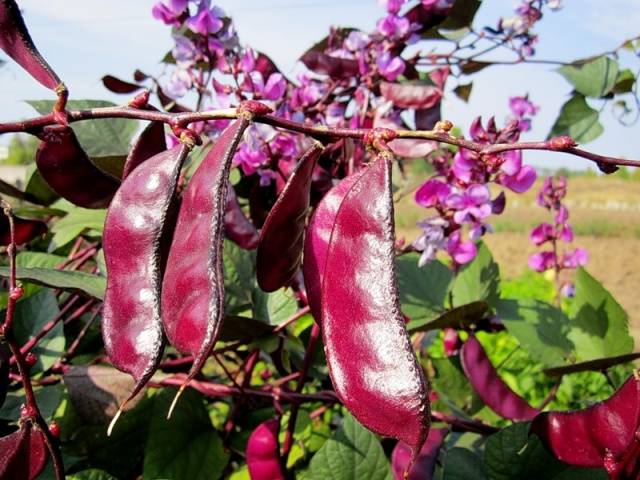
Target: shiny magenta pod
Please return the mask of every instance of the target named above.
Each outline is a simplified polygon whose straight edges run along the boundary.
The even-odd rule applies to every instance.
[[[284,480],[285,476],[283,473],[280,458],[278,437],[280,425],[278,419],[270,419],[260,424],[251,434],[248,441],[246,451],[246,457],[249,473],[251,480]]]

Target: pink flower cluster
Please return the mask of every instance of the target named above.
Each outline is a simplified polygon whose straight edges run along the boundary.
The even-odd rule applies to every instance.
[[[418,205],[435,210],[436,215],[418,223],[423,233],[413,243],[414,248],[422,253],[419,262],[421,266],[434,259],[438,250],[445,250],[451,257],[454,263],[460,265],[470,262],[478,253],[474,242],[492,228],[486,223],[491,214],[500,214],[504,210],[506,199],[503,191],[492,199],[488,184],[493,183],[503,186],[517,193],[522,193],[528,190],[536,180],[536,172],[531,166],[523,165],[521,151],[511,151],[499,154],[482,156],[466,149],[461,149],[455,154],[449,150],[433,155],[430,159],[437,173],[416,191],[415,200]],[[517,120],[510,121],[504,129],[498,130],[492,117],[484,128],[480,118],[476,118],[471,125],[470,135],[475,142],[490,144],[515,142],[519,137],[520,131]],[[463,226],[470,240],[463,241]]]
[[[574,235],[571,227],[568,223],[569,212],[566,206],[562,204],[562,199],[566,196],[567,186],[567,181],[565,177],[561,176],[556,178],[552,177],[546,177],[537,196],[537,203],[551,212],[554,218],[553,224],[544,222],[534,228],[530,234],[530,240],[535,246],[549,245],[549,249],[531,255],[528,262],[531,269],[540,272],[553,268],[557,273],[564,269],[574,269],[587,263],[588,259],[587,251],[581,247],[568,251],[564,250],[560,256],[559,250],[560,242],[569,243],[573,241]]]

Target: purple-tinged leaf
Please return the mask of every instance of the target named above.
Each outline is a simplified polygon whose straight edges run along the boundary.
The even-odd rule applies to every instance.
[[[482,346],[475,336],[471,335],[463,345],[460,354],[461,363],[466,375],[474,389],[487,406],[504,418],[514,421],[527,421],[532,419],[540,412],[532,407],[522,398],[512,391],[500,377],[485,352]]]
[[[119,181],[98,169],[91,161],[80,145],[72,129],[58,125],[47,127],[38,135],[42,141],[36,154],[36,163],[40,173],[50,187],[58,194],[76,205],[86,208],[106,208],[119,186]]]
[[[276,73],[280,73],[279,69],[271,59],[271,58],[261,52],[257,52],[257,57],[255,61],[255,65],[254,69],[262,74],[264,79],[268,79],[272,74]]]
[[[105,87],[112,92],[118,94],[130,94],[139,90],[143,88],[143,86],[131,83],[120,79],[114,76],[110,75],[105,75],[101,79]]]
[[[309,304],[313,317],[319,322],[321,318],[321,289],[323,281],[328,247],[337,213],[345,197],[362,174],[362,170],[344,179],[326,194],[318,205],[309,223],[305,237],[303,267],[304,281]]]
[[[418,4],[407,12],[404,17],[408,19],[410,23],[419,25],[418,33],[424,32],[438,25],[444,21],[448,13],[449,13],[447,9],[429,7]]]
[[[160,122],[150,122],[141,133],[132,148],[125,162],[122,177],[124,179],[139,165],[159,153],[164,152],[167,148],[164,127],[164,123]]]
[[[437,105],[440,101],[442,97],[442,91],[434,85],[421,85],[381,82],[380,89],[382,96],[387,100],[392,102],[396,108],[429,109]]]
[[[191,179],[183,194],[174,237],[169,254],[162,287],[162,321],[167,338],[180,351],[194,356],[194,361],[185,383],[189,382],[206,360],[217,339],[224,314],[224,287],[222,265],[222,251],[224,235],[224,213],[227,202],[228,176],[232,159],[249,121],[243,118],[236,121],[224,130]]]
[[[22,245],[46,233],[48,229],[47,224],[39,220],[31,219],[25,219],[15,216],[14,217],[14,221],[15,241],[16,245]],[[9,219],[5,213],[0,210],[0,246],[6,246],[11,243],[10,226]]]
[[[103,307],[102,331],[106,351],[113,365],[119,369],[132,375],[136,382],[130,397],[135,396],[155,371],[163,350],[163,334],[160,312],[161,262],[161,241],[163,234],[173,226],[166,225],[167,215],[174,196],[181,167],[190,150],[189,146],[182,144],[156,155],[144,162],[125,179],[110,205],[105,222],[103,244],[107,273],[107,285]]]
[[[427,436],[430,424],[428,387],[406,331],[404,318],[400,310],[395,269],[395,241],[391,176],[391,160],[383,155],[367,167],[344,196],[335,216],[333,229],[327,251],[321,298],[321,323],[326,357],[335,391],[348,410],[367,428],[381,435],[396,438],[408,444],[416,457]]]
[[[432,428],[429,432],[427,439],[419,453],[415,462],[409,471],[407,476],[405,476],[412,455],[411,448],[403,442],[398,442],[393,451],[391,457],[391,466],[395,480],[432,480],[439,451],[445,439],[449,432],[447,428],[434,429]]]
[[[430,108],[424,109],[420,109],[415,111],[415,125],[417,130],[431,130],[436,126],[437,122],[441,120],[441,105],[439,101],[437,104]]]
[[[40,54],[36,48],[29,34],[18,6],[15,0],[0,0],[0,48],[10,57],[23,67],[36,80],[49,89],[54,90],[61,85],[61,80]]]
[[[302,157],[291,175],[263,225],[258,246],[256,263],[258,284],[263,291],[271,292],[287,285],[300,266],[303,248],[305,224],[310,202],[310,191],[313,171],[317,161],[322,152],[323,148],[321,144],[315,143]]]
[[[229,184],[227,192],[227,203],[225,207],[224,221],[225,231],[225,236],[243,249],[250,250],[257,248],[259,239],[259,235],[253,223],[246,217],[239,204],[233,187]]]
[[[562,461],[574,465],[588,467],[605,467],[613,478],[619,478],[611,474],[625,469],[640,457],[638,431],[640,424],[640,380],[632,375],[622,387],[609,398],[586,409],[566,412],[547,412],[539,414],[531,423],[531,431],[536,433],[553,454]],[[635,450],[637,455],[630,459],[628,453]]]
[[[251,434],[248,441],[246,451],[246,457],[249,473],[251,480],[285,480],[280,460],[278,436],[280,427],[278,419],[270,419],[260,424]]]
[[[48,451],[45,442],[43,433],[28,420],[22,422],[19,430],[7,436],[0,438],[0,479],[14,480],[31,480],[37,478],[45,467],[48,456]]]
[[[333,79],[345,79],[359,75],[359,66],[357,60],[335,57],[329,55],[318,51],[310,50],[305,53],[300,59],[307,68],[316,73],[326,75]]]

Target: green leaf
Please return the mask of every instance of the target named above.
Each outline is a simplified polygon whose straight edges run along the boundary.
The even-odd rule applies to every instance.
[[[413,333],[419,331],[428,331],[449,328],[463,329],[478,323],[483,319],[485,315],[490,309],[489,305],[484,301],[477,301],[471,303],[450,309],[434,320],[428,322],[420,321],[411,321],[407,326],[408,332]]]
[[[169,478],[167,479],[215,480],[221,477],[229,460],[229,453],[225,451],[222,441],[212,426],[201,395],[191,389],[185,390],[173,412],[171,419],[166,420],[166,414],[178,389],[165,389],[157,395],[154,405],[145,452],[143,478],[148,479]]]
[[[491,436],[487,441],[485,448],[485,470],[490,480],[536,480],[540,479],[557,480],[580,479],[591,480],[607,478],[602,476],[603,471],[591,468],[585,469],[571,467],[555,459],[542,444],[536,435],[529,435],[529,422],[512,424]]]
[[[43,205],[49,205],[59,198],[59,196],[46,182],[40,173],[35,163],[34,162],[27,167],[26,178],[27,179],[25,192],[33,196],[37,201],[39,203]]]
[[[380,443],[375,435],[366,429],[353,418],[350,414],[346,413],[342,425],[335,433],[320,449],[312,458],[304,480],[324,480],[328,479],[337,480],[365,479],[370,480],[391,480],[392,477],[388,461]]]
[[[560,113],[550,133],[549,138],[556,136],[569,135],[578,143],[586,143],[596,139],[603,133],[604,129],[599,120],[599,113],[587,104],[584,95],[576,94],[562,106]]]
[[[588,371],[600,372],[614,366],[630,362],[640,358],[640,352],[623,355],[582,362],[560,366],[543,370],[546,375],[551,376],[561,376],[572,373],[576,373]]]
[[[422,268],[418,267],[418,254],[407,254],[396,258],[396,266],[402,311],[414,321],[420,321],[425,322],[431,320],[445,311],[445,303],[453,278],[451,272],[445,265],[438,261],[432,261]]]
[[[466,84],[460,84],[453,90],[457,97],[466,103],[468,103],[473,87],[473,82]]]
[[[473,22],[475,16],[481,4],[481,0],[456,0],[447,18],[440,24],[424,33],[422,37],[431,38],[447,38],[439,31],[444,30],[460,30],[470,26]]]
[[[523,348],[535,359],[547,365],[557,365],[565,362],[567,356],[573,351],[573,343],[567,339],[570,321],[563,311],[547,303],[529,299],[520,300],[501,300],[497,306],[497,314],[501,319],[509,333],[515,337]]]
[[[91,274],[79,271],[60,270],[41,268],[26,268],[17,268],[16,275],[19,280],[28,281],[39,285],[71,291],[81,292],[100,300],[104,299],[104,294],[106,287],[106,278],[101,276]],[[8,278],[10,273],[8,267],[0,267],[0,277]]]
[[[631,92],[636,81],[634,73],[630,69],[626,69],[619,72],[616,81],[615,85],[612,92],[616,94],[622,94]]]
[[[69,480],[117,480],[116,478],[106,472],[102,470],[94,469],[90,469],[81,471],[66,477]]]
[[[106,209],[86,209],[78,207],[73,207],[66,216],[54,223],[51,228],[53,235],[52,241],[56,248],[63,246],[75,239],[79,235],[88,231],[95,231],[98,235],[102,234],[103,229],[106,216]]]
[[[267,307],[267,295],[258,288],[255,276],[255,252],[243,250],[232,242],[225,240],[223,252],[225,294],[225,314],[230,315],[243,315],[267,321],[269,317]]]
[[[482,300],[486,301],[490,306],[495,306],[499,300],[500,282],[500,277],[499,268],[497,264],[493,259],[491,252],[483,242],[478,243],[478,253],[475,259],[461,268],[454,281],[452,290],[453,302],[453,306],[459,306],[471,303],[475,301]]]
[[[52,290],[41,290],[26,300],[16,305],[14,325],[14,332],[18,342],[21,346],[41,331],[46,324],[60,313],[56,297]],[[45,335],[31,351],[37,358],[37,363],[30,369],[33,373],[45,371],[51,367],[64,353],[65,345],[65,339],[62,321],[60,321]]]
[[[570,313],[571,321],[571,330],[568,337],[574,342],[576,355],[579,360],[589,360],[626,354],[632,352],[634,343],[628,332],[628,317],[626,313],[609,292],[602,285],[583,268],[578,268],[576,275],[576,294],[573,300]]]
[[[98,157],[109,157],[126,156],[130,149],[131,141],[139,126],[139,122],[134,120],[118,118],[111,118],[80,122],[76,122],[71,125],[77,136],[79,141],[83,148],[91,158]],[[78,110],[118,106],[112,102],[97,100],[68,100],[67,109],[72,110]],[[55,101],[45,100],[28,100],[28,104],[41,114],[47,114],[51,112]]]
[[[278,325],[292,316],[298,311],[297,302],[292,290],[282,288],[268,295],[267,302],[267,308],[270,325]]]
[[[436,376],[432,379],[435,391],[442,395],[449,400],[458,408],[473,414],[485,405],[479,398],[470,384],[461,367],[459,356],[453,356],[444,358],[435,358],[431,360],[436,371]]]
[[[449,450],[446,457],[442,480],[486,480],[487,478],[484,472],[482,463],[479,457],[469,450],[456,447]]]
[[[569,81],[577,92],[588,97],[599,98],[608,94],[615,85],[618,74],[618,64],[616,60],[602,56],[581,65],[570,65],[559,68],[557,71]]]
[[[43,387],[34,387],[34,393],[40,412],[45,420],[50,420],[53,416],[61,402],[64,391],[64,386],[60,384]],[[26,398],[22,389],[12,392],[8,392],[4,403],[0,409],[0,419],[10,421],[17,421],[20,417],[20,412],[22,405],[26,403]]]
[[[17,267],[34,267],[53,268],[65,261],[66,257],[39,252],[24,251],[18,253],[16,257],[16,263]],[[19,302],[24,301],[42,288],[41,286],[29,283],[25,283],[23,286],[23,294]],[[6,308],[7,292],[0,292],[0,308]]]

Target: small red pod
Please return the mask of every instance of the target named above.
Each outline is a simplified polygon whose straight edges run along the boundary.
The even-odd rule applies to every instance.
[[[48,451],[45,443],[44,434],[29,421],[22,421],[19,430],[7,436],[0,438],[0,479],[32,480],[38,477],[43,470],[46,464],[48,456]]]
[[[78,206],[86,208],[106,208],[119,186],[119,181],[97,168],[91,161],[80,145],[72,129],[68,127],[57,125],[47,127],[38,135],[42,140],[36,155],[36,162],[39,172],[52,189],[61,196]]]
[[[391,160],[384,154],[367,167],[345,195],[335,215],[333,230],[327,251],[321,294],[321,324],[326,358],[334,388],[345,407],[367,428],[381,435],[396,438],[408,444],[416,458],[427,436],[430,425],[429,389],[407,333],[403,316],[400,310],[395,268],[395,243],[391,173]]]
[[[224,222],[226,237],[245,250],[254,250],[258,245],[259,235],[254,225],[246,216],[242,210],[238,201],[233,187],[229,184],[227,192],[227,203],[225,207]]]
[[[124,179],[139,165],[155,155],[165,151],[167,148],[164,127],[164,123],[160,122],[150,122],[141,133],[137,139],[127,157],[123,170],[122,178]]]
[[[15,241],[16,245],[22,245],[46,233],[48,229],[45,222],[38,220],[21,218],[14,215],[14,223]],[[0,245],[5,246],[9,245],[11,241],[10,223],[8,218],[4,211],[0,210]]]
[[[439,451],[449,431],[450,430],[442,428],[430,430],[426,441],[417,457],[415,462],[408,472],[409,465],[412,453],[410,447],[402,442],[397,443],[391,455],[391,465],[393,474],[395,480],[432,480]],[[406,477],[404,473],[409,473]]]
[[[160,313],[161,261],[161,240],[167,229],[167,217],[174,196],[181,167],[190,150],[188,145],[182,144],[154,156],[143,163],[126,178],[112,201],[106,217],[103,239],[107,276],[107,285],[103,307],[102,330],[106,351],[113,365],[119,369],[132,375],[136,384],[129,398],[137,394],[154,372],[161,357],[163,346],[163,333]]]
[[[539,412],[509,388],[500,377],[485,352],[482,346],[475,336],[471,335],[463,345],[460,351],[460,357],[463,369],[472,386],[486,405],[503,418],[515,421],[525,421],[532,420]]]
[[[565,412],[545,412],[538,415],[531,424],[531,431],[537,434],[555,457],[568,464],[587,467],[605,467],[611,474],[625,470],[627,466],[633,466],[640,457],[640,395],[640,380],[632,375],[622,387],[609,398],[582,410]],[[635,455],[628,454],[635,450]]]
[[[216,342],[224,315],[224,286],[222,266],[222,253],[224,234],[224,213],[227,202],[228,176],[232,159],[249,121],[242,117],[225,129],[191,178],[183,194],[173,239],[169,253],[162,288],[162,322],[168,339],[180,352],[194,356],[194,361],[185,385],[198,372]]]
[[[327,250],[333,229],[335,217],[345,196],[359,179],[363,172],[360,171],[344,179],[327,193],[322,199],[311,218],[305,236],[303,266],[304,281],[308,300],[312,315],[319,322],[321,318],[321,306],[320,302],[321,290],[325,267]]]
[[[61,83],[60,79],[40,54],[36,48],[29,34],[17,4],[14,0],[0,0],[0,48],[10,57],[23,67],[34,78],[43,85],[51,90],[55,90]]]
[[[283,190],[269,213],[261,232],[257,251],[256,270],[258,284],[263,291],[271,292],[287,285],[300,266],[303,248],[305,225],[310,202],[310,192],[313,170],[323,150],[321,143],[315,143],[303,156],[288,180]]]
[[[246,459],[251,480],[285,480],[280,460],[278,437],[280,425],[278,419],[270,419],[260,424],[251,434],[248,441],[246,451]]]

